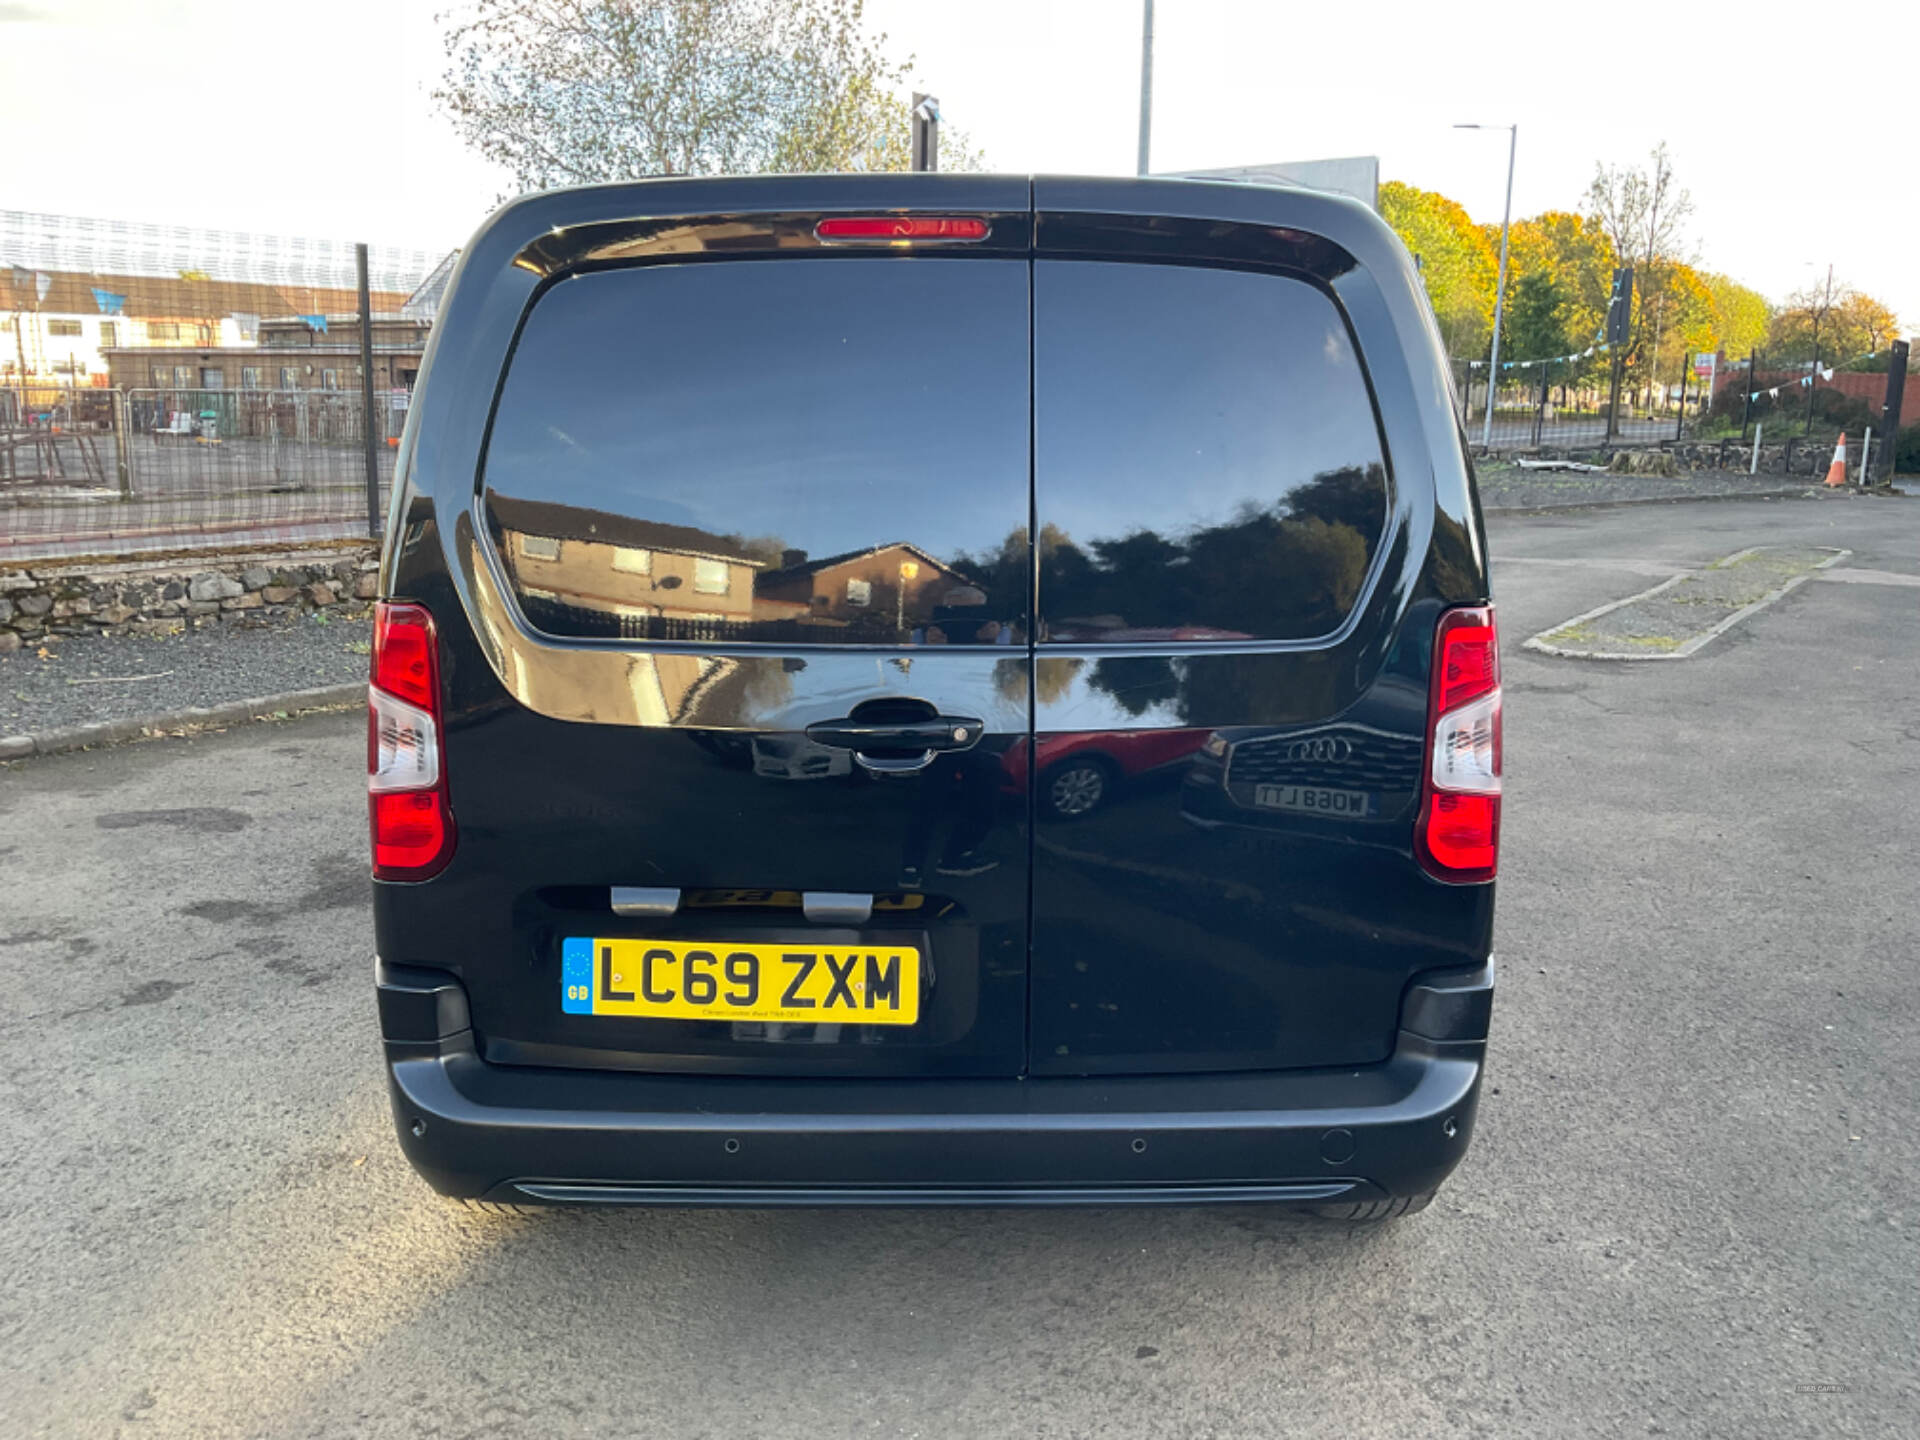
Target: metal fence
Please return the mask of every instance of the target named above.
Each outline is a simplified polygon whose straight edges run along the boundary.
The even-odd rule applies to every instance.
[[[167,550],[265,542],[297,543],[366,534],[369,528],[362,396],[348,391],[85,389],[0,386],[0,560]],[[375,397],[374,433],[380,504],[383,508],[409,398],[403,393]]]
[[[0,562],[326,540],[366,533],[391,482],[395,449],[452,257],[307,239],[172,228],[0,211]]]
[[[1622,389],[1617,416],[1610,416],[1610,380],[1604,368],[1559,361],[1503,368],[1502,378],[1493,388],[1493,425],[1487,426],[1488,388],[1484,363],[1455,358],[1452,363],[1456,404],[1470,443],[1497,452],[1604,450],[1658,446],[1696,438],[1713,398],[1688,377],[1683,382]]]

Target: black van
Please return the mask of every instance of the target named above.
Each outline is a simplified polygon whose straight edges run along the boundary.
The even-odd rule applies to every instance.
[[[538,194],[502,208],[465,248],[436,323],[398,459],[374,644],[369,768],[379,1008],[400,1145],[436,1190],[473,1201],[714,1204],[1277,1202],[1363,1220],[1418,1210],[1462,1157],[1473,1127],[1491,1004],[1502,703],[1482,523],[1441,346],[1409,255],[1365,206],[1309,191],[1183,181],[881,175],[659,181]]]

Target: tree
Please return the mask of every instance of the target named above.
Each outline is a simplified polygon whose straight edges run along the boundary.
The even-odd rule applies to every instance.
[[[1731,359],[1744,359],[1765,341],[1772,314],[1772,307],[1763,296],[1721,274],[1700,271],[1700,279],[1706,288],[1713,304],[1715,345]]]
[[[1520,275],[1512,280],[1504,320],[1503,354],[1514,362],[1557,358],[1570,353],[1572,349],[1565,325],[1566,298],[1557,280],[1543,269]]]
[[[1650,153],[1651,168],[1598,165],[1588,192],[1588,209],[1593,222],[1604,231],[1622,262],[1636,265],[1636,296],[1625,352],[1626,363],[1636,368],[1649,388],[1657,377],[1657,353],[1662,345],[1667,312],[1664,293],[1674,265],[1680,261],[1685,220],[1692,210],[1691,195],[1677,184],[1664,141]]]
[[[883,35],[868,39],[861,30],[863,0],[478,0],[445,34],[448,67],[435,94],[467,145],[510,171],[523,189],[620,180],[660,174],[690,175],[762,171],[906,169],[910,131],[902,91],[910,68],[885,59]],[[941,136],[944,168],[978,168],[978,159],[960,135]]]
[[[1877,299],[1849,288],[1840,301],[1838,320],[1845,332],[1859,336],[1858,342],[1837,353],[1849,354],[1878,353],[1899,336],[1899,321],[1894,312]]]
[[[1486,350],[1490,337],[1498,265],[1496,252],[1460,205],[1446,197],[1391,180],[1379,188],[1380,213],[1420,263],[1422,278],[1450,355],[1476,357]]]
[[[1517,341],[1527,349],[1514,351],[1515,358],[1554,358],[1561,355],[1576,356],[1600,337],[1610,291],[1615,252],[1605,233],[1582,216],[1566,212],[1547,212],[1535,218],[1515,222],[1511,229],[1509,313],[1511,317],[1530,276],[1550,282],[1555,300],[1553,324],[1563,342],[1555,349],[1535,351],[1511,318],[1503,350]],[[1605,369],[1606,357],[1597,354],[1553,367],[1552,382],[1569,386],[1583,384]]]
[[[1792,293],[1773,319],[1767,342],[1768,350],[1786,363],[1802,364],[1819,357],[1824,364],[1845,364],[1885,348],[1899,334],[1897,317],[1882,302],[1853,290],[1843,282],[1823,283]]]

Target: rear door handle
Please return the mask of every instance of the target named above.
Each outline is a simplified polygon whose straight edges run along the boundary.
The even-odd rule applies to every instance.
[[[809,724],[804,733],[809,741],[822,746],[853,751],[855,760],[868,770],[889,773],[911,772],[926,767],[938,753],[970,749],[984,733],[984,722],[974,717],[933,716],[909,721],[867,722],[846,718]]]

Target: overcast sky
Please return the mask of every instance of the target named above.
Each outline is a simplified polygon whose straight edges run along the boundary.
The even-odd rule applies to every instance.
[[[1478,220],[1499,221],[1505,175],[1505,135],[1454,131],[1454,121],[1520,122],[1514,214],[1577,207],[1598,161],[1634,162],[1664,138],[1696,206],[1689,232],[1700,259],[1775,298],[1834,273],[1894,306],[1910,335],[1920,328],[1920,211],[1910,161],[1913,65],[1920,48],[1920,3],[1868,0],[1834,11],[1762,0],[1604,10],[1572,4],[1491,8],[1384,0],[1313,5],[1237,0],[1158,0],[1153,165],[1156,170],[1377,153],[1383,176],[1451,194]],[[443,250],[462,241],[507,184],[463,150],[428,98],[443,63],[433,14],[446,0],[0,0],[0,207],[233,229],[299,233]],[[869,0],[868,15],[998,170],[1130,174],[1137,144],[1139,0]]]

